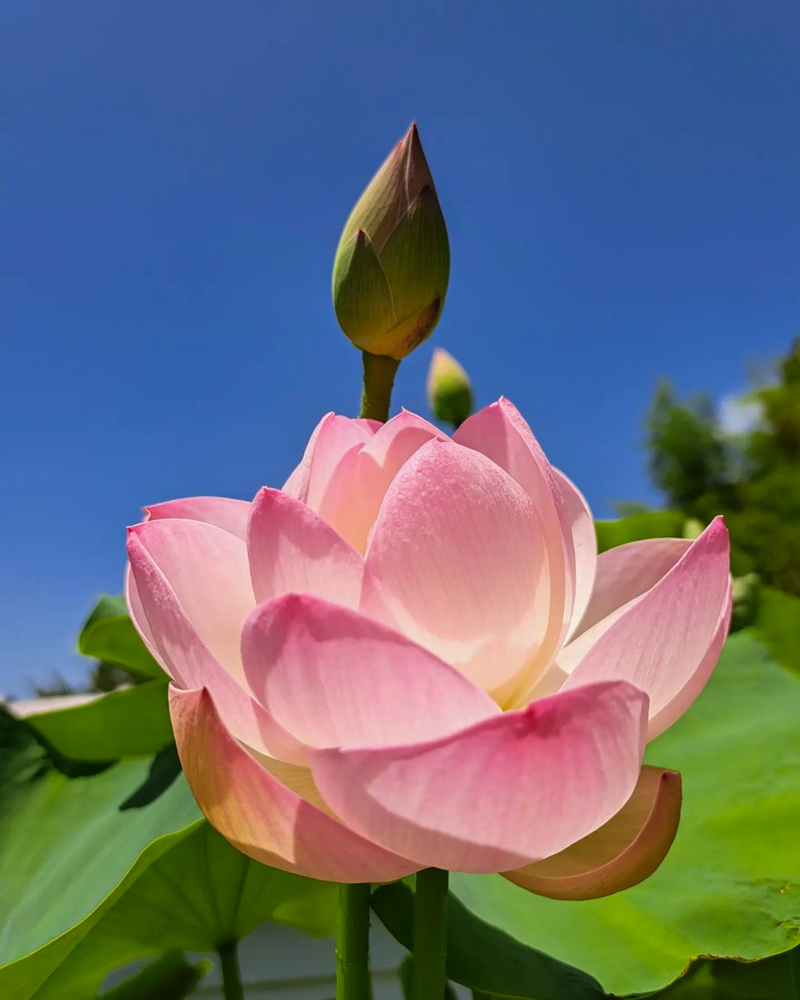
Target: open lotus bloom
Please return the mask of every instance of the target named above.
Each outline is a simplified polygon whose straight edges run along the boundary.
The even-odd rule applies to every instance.
[[[317,878],[345,882],[387,882],[428,866],[464,872],[498,872],[533,892],[559,898],[589,898],[617,891],[648,877],[663,859],[676,832],[680,807],[680,775],[642,763],[646,743],[673,723],[695,701],[718,659],[726,635],[731,606],[728,532],[718,518],[696,540],[656,539],[627,544],[598,556],[590,511],[576,487],[549,464],[523,418],[503,399],[469,418],[452,438],[407,411],[384,424],[327,415],[316,428],[300,464],[282,490],[263,488],[251,503],[226,498],[187,498],[148,508],[148,519],[129,530],[128,604],[137,629],[171,678],[171,715],[184,772],[208,821],[241,851],[266,864]]]

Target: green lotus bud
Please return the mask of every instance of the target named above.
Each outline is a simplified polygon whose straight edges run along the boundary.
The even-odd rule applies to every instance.
[[[416,127],[413,123],[404,138],[398,143],[359,199],[345,226],[336,253],[333,274],[333,303],[339,325],[356,347],[373,354],[401,360],[431,334],[441,314],[449,278],[449,245],[445,223]]]
[[[445,350],[438,348],[434,351],[428,374],[427,388],[429,405],[434,414],[441,422],[451,424],[457,428],[469,417],[473,409],[473,393],[469,377],[463,367]]]

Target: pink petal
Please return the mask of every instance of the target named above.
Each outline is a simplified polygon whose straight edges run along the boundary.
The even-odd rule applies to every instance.
[[[248,536],[248,551],[252,584],[257,602],[268,600],[282,593],[293,592],[309,593],[353,607],[358,607],[363,571],[363,558],[348,545],[326,522],[303,503],[278,490],[263,488],[253,501]]]
[[[652,538],[628,543],[611,549],[598,555],[596,579],[589,603],[573,635],[573,639],[633,599],[642,595],[653,586],[672,568],[691,546],[691,540],[675,538]]]
[[[551,660],[563,640],[571,619],[575,589],[575,554],[569,513],[553,470],[529,427],[519,412],[508,400],[501,398],[498,402],[479,411],[464,422],[454,435],[454,440],[487,456],[516,480],[528,494],[540,519],[549,568],[548,626],[539,651],[538,663],[541,670]]]
[[[645,740],[647,697],[626,683],[606,683],[583,688],[534,703],[526,709],[490,718],[458,733],[428,743],[391,747],[316,750],[311,754],[311,770],[321,794],[342,820],[361,834],[424,865],[469,872],[499,872],[551,856],[597,829],[620,810],[632,793],[638,779]]]
[[[362,448],[372,437],[374,432],[363,422],[334,414],[321,427],[315,443],[311,466],[307,504],[326,518],[325,508],[334,509],[338,503],[340,494],[346,489],[349,471],[355,458]]]
[[[552,857],[517,870],[502,873],[511,881],[533,893],[555,899],[583,900],[598,898],[622,891],[645,880],[656,870],[666,856],[677,832],[681,805],[681,780],[678,772],[644,766],[632,796],[619,812],[596,831]]]
[[[448,734],[501,712],[492,700],[451,667],[386,626],[350,610],[307,595],[285,595],[256,608],[245,623],[242,639],[242,659],[251,690],[280,728],[276,753],[285,760],[307,763],[308,749],[334,746],[415,742]],[[295,738],[294,748],[285,737],[288,732]]]
[[[250,747],[245,747],[251,756],[271,773],[279,782],[322,811],[335,818],[333,813],[322,798],[317,788],[310,770],[307,766],[298,765],[281,760]]]
[[[568,675],[564,687],[568,689],[599,680],[628,680],[650,696],[650,739],[662,732],[686,710],[703,688],[715,665],[724,642],[731,606],[728,533],[721,518],[717,518],[689,548],[672,569],[644,594],[602,620],[563,649],[559,657],[559,665]]]
[[[221,528],[195,520],[167,519],[149,521],[132,527],[129,533],[136,536],[170,585],[186,616],[214,657],[237,679],[243,678],[239,648],[241,625],[255,603],[251,584],[245,543]]]
[[[289,495],[305,503],[307,502],[310,484],[311,471],[316,444],[321,429],[335,415],[331,412],[327,412],[315,427],[309,439],[300,463],[292,472],[283,487],[283,491]]]
[[[241,539],[245,539],[251,504],[242,500],[220,497],[189,497],[157,504],[145,508],[145,520],[168,519],[190,519],[214,525],[227,531]]]
[[[652,739],[669,728],[694,702],[705,686],[719,659],[728,636],[732,611],[732,593],[730,582],[724,604],[710,643],[695,671],[672,699],[665,704],[662,709],[651,715],[648,738]]]
[[[340,882],[383,882],[402,878],[420,866],[387,851],[354,833],[280,782],[241,747],[225,728],[208,691],[181,691],[170,687],[170,709],[183,770],[201,809],[211,825],[239,850],[253,859],[280,869],[319,879]]]
[[[592,514],[587,502],[583,495],[566,475],[554,468],[553,473],[562,493],[570,524],[575,557],[575,589],[570,628],[567,637],[574,633],[584,614],[593,592],[598,563],[597,541]]]
[[[256,748],[267,750],[268,744],[264,737],[267,731],[265,712],[233,678],[211,653],[189,620],[169,583],[136,532],[129,532],[127,547],[130,561],[128,580],[128,602],[133,622],[154,655],[174,682],[181,688],[205,687],[212,691],[225,725],[238,738]]]
[[[501,700],[532,659],[548,625],[542,612],[545,563],[540,524],[528,496],[511,477],[483,455],[452,443],[432,440],[419,449],[398,473],[387,493],[367,551],[361,610],[389,624],[464,673],[474,683]]]
[[[136,629],[149,651],[154,656],[169,675],[174,676],[171,669],[165,664],[163,657],[158,649],[143,607],[137,584],[129,560],[125,572],[124,591],[129,614]],[[129,532],[127,540],[127,548],[130,561],[130,555],[133,536]]]
[[[383,499],[390,484],[405,462],[423,445],[433,439],[448,440],[447,436],[427,421],[407,411],[403,411],[378,428],[375,434],[358,452],[349,471],[346,488],[336,495],[336,503],[329,501],[324,508],[325,517],[354,548],[361,552],[365,551],[369,533],[376,519]]]
[[[332,479],[336,481],[336,489],[341,489],[341,481],[337,471],[339,464],[347,458],[351,460],[358,451],[382,425],[377,421],[366,419],[353,419],[328,413],[322,419],[312,433],[301,461],[284,485],[283,492],[310,505],[318,513]]]

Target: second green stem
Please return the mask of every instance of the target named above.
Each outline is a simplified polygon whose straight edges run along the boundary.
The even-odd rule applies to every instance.
[[[413,970],[414,1000],[443,1000],[447,983],[445,967],[446,951],[446,927],[448,892],[448,872],[430,867],[417,872],[414,913]]]
[[[371,884],[341,884],[339,892],[339,908],[336,951],[337,965],[337,977],[336,1000],[371,1000],[371,989],[369,963],[369,935]]]

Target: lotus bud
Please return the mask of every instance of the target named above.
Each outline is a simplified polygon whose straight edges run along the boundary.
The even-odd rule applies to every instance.
[[[473,394],[470,380],[464,368],[445,350],[438,348],[434,351],[428,375],[427,387],[429,406],[438,420],[458,427],[471,415],[473,407]]]
[[[413,123],[403,139],[399,142],[361,196],[348,219],[338,245],[333,272],[333,304],[340,327],[358,349],[400,361],[431,334],[441,315],[449,278],[449,245],[445,223],[416,127]]]

